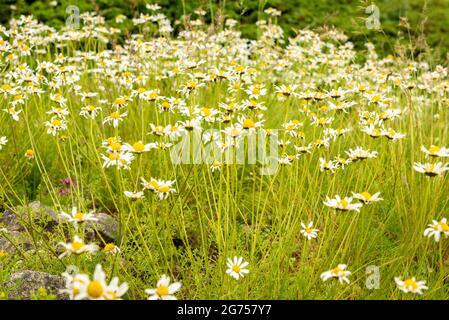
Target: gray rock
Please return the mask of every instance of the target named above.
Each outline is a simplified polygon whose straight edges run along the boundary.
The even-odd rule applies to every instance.
[[[111,216],[107,214],[103,213],[96,213],[95,216],[99,221],[89,221],[86,225],[88,228],[97,232],[103,237],[105,241],[109,241],[113,242],[119,239],[120,235],[120,224]]]
[[[65,281],[62,276],[52,275],[48,273],[28,270],[24,270],[13,274],[10,278],[10,280],[5,283],[5,287],[10,289],[8,293],[9,299],[31,299],[32,294],[36,293],[39,288],[45,288],[48,294],[54,294],[58,297],[56,298],[64,300],[69,297],[65,294],[60,294],[59,290],[65,288]]]
[[[23,231],[24,227],[20,224],[17,216],[14,212],[10,210],[7,210],[1,214],[0,215],[0,223],[6,226],[7,230],[12,231]]]

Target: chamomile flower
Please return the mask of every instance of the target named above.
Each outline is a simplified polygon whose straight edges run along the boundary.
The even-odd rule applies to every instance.
[[[113,111],[113,112],[108,115],[108,116],[104,118],[103,123],[106,124],[112,124],[113,128],[118,127],[119,123],[124,120],[124,119],[128,114],[128,112],[126,111],[122,113],[119,112],[121,111]]]
[[[121,251],[119,247],[112,243],[108,243],[103,247],[102,251],[108,255],[114,255],[118,254]]]
[[[118,170],[119,169],[130,169],[131,162],[133,161],[134,157],[132,153],[124,151],[125,152],[111,152],[106,155],[102,155],[102,159],[104,160],[103,165],[103,167],[108,168],[112,166],[116,166]]]
[[[318,234],[319,230],[320,229],[314,229],[313,226],[313,221],[310,221],[308,225],[306,226],[302,221],[301,224],[302,230],[301,228],[300,232],[303,236],[307,238],[307,240],[311,240],[312,238],[316,238]]]
[[[364,192],[358,193],[356,193],[352,192],[354,198],[359,200],[363,202],[365,204],[373,203],[374,202],[378,202],[383,200],[380,196],[380,192],[378,192],[374,194],[370,194],[369,192],[365,191]]]
[[[361,207],[364,206],[360,203],[352,203],[353,198],[351,197],[340,198],[340,196],[336,195],[334,199],[327,197],[325,202],[324,200],[324,204],[329,207],[342,211],[355,211],[359,212]]]
[[[426,281],[417,281],[415,277],[410,278],[402,281],[400,277],[394,277],[395,281],[397,285],[398,289],[406,293],[411,293],[420,294],[424,293],[421,291],[429,289],[426,285]]]
[[[138,141],[132,144],[125,143],[123,147],[123,150],[126,151],[133,153],[139,154],[150,151],[151,149],[155,148],[155,144],[153,143],[144,144],[142,141]]]
[[[98,246],[94,243],[90,244],[85,244],[83,240],[76,235],[75,234],[73,241],[68,243],[60,242],[59,243],[60,246],[64,247],[65,251],[59,256],[60,259],[68,255],[74,254],[78,255],[84,253],[94,253],[98,250]]]
[[[55,136],[60,131],[67,129],[67,121],[57,117],[55,116],[51,118],[50,121],[46,121],[44,124],[47,128],[47,133],[52,135]]]
[[[16,107],[9,107],[11,108],[3,109],[3,111],[4,111],[10,115],[14,121],[19,121],[20,119],[19,114],[23,111],[21,110],[16,110]]]
[[[433,145],[430,146],[429,149],[428,149],[422,145],[420,150],[426,154],[426,156],[435,157],[449,157],[449,148],[444,147],[440,147]]]
[[[449,163],[443,164],[442,162],[432,163],[427,163],[423,164],[418,162],[415,162],[413,166],[414,170],[421,173],[425,174],[426,176],[433,177],[440,175],[442,175],[445,171],[449,171]]]
[[[83,213],[76,208],[78,207],[73,207],[71,213],[72,214],[69,214],[65,212],[61,212],[60,215],[63,219],[67,220],[68,222],[81,223],[88,221],[98,221],[98,218],[95,217],[94,211],[93,211],[89,213]]]
[[[227,268],[226,273],[230,275],[232,277],[237,280],[241,277],[243,278],[245,274],[249,273],[249,271],[246,267],[250,264],[248,262],[244,262],[242,257],[233,256],[235,257],[233,259],[229,258],[227,260]]]
[[[95,119],[101,110],[101,107],[96,107],[92,105],[87,105],[83,107],[82,107],[80,112],[80,116],[82,116],[86,118]]]
[[[177,291],[179,291],[182,285],[178,282],[174,282],[170,285],[170,279],[167,275],[162,275],[160,279],[157,283],[156,288],[152,289],[145,289],[145,293],[149,295],[148,300],[178,300],[174,295]]]
[[[351,275],[351,271],[346,270],[347,266],[346,264],[338,264],[338,266],[328,271],[324,272],[320,275],[320,278],[324,281],[326,281],[332,278],[336,278],[341,283],[347,282],[349,285],[350,281],[347,277]]]
[[[361,147],[358,147],[354,149],[350,149],[349,151],[345,151],[345,152],[353,162],[370,158],[374,158],[377,157],[378,153],[376,151],[372,151],[366,150]]]
[[[429,238],[434,237],[435,241],[438,243],[442,233],[443,235],[444,233],[445,238],[449,237],[449,226],[447,223],[447,219],[443,217],[440,221],[434,220],[431,221],[433,222],[427,226],[429,227],[424,230],[424,236],[429,237]]]
[[[140,199],[144,197],[144,192],[140,191],[136,192],[128,191],[124,191],[124,195],[129,198],[133,200]]]

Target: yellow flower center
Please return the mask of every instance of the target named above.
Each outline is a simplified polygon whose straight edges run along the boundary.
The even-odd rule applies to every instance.
[[[365,191],[366,192],[362,192],[361,194],[362,196],[365,200],[369,200],[371,198],[371,194],[370,193]]]
[[[341,199],[339,203],[342,207],[342,208],[346,209],[348,207],[349,203],[347,200],[343,199],[342,200]]]
[[[342,271],[343,273],[343,270],[337,266],[336,268],[335,266],[335,268],[331,270],[331,273],[335,275],[339,275]]]
[[[77,242],[72,242],[71,245],[72,249],[74,252],[78,252],[84,245],[85,244],[81,241],[79,242],[75,241]]]
[[[61,125],[61,121],[59,119],[55,119],[51,121],[51,124],[54,126],[59,126]]]
[[[109,156],[108,156],[111,161],[119,160],[120,158],[120,154],[116,153],[110,153]]]
[[[156,289],[156,294],[159,296],[164,296],[168,295],[168,288],[165,286],[162,285],[160,286]]]
[[[168,186],[162,186],[158,188],[158,191],[162,193],[165,193],[169,191],[170,189],[170,187]]]
[[[116,119],[120,118],[120,113],[116,111],[114,113],[113,111],[110,115],[110,118]]]
[[[211,110],[208,108],[201,108],[201,113],[204,114],[202,115],[206,117],[211,115]]]
[[[138,152],[139,153],[144,151],[145,147],[145,145],[140,141],[135,143],[134,143],[132,147],[133,147],[134,151]]]
[[[110,243],[106,244],[103,250],[106,252],[110,252],[114,250],[115,246],[113,243]]]
[[[416,290],[418,287],[417,282],[412,279],[408,279],[404,281],[404,286],[408,288],[413,288],[411,289]]]
[[[122,146],[121,145],[121,144],[117,142],[113,142],[110,144],[110,148],[115,151],[120,151]]]
[[[98,298],[102,296],[104,290],[102,284],[97,280],[95,280],[90,282],[87,288],[87,292],[89,296],[94,298]]]
[[[239,265],[235,265],[232,267],[232,271],[233,271],[237,273],[238,273],[242,270],[241,269]]]
[[[447,223],[439,221],[441,222],[438,223],[442,230],[443,231],[447,232],[448,230],[449,232],[449,227]]]
[[[84,216],[84,214],[80,212],[76,212],[74,216],[74,220],[75,218],[78,222],[79,221],[83,220]]]
[[[255,126],[255,125],[254,121],[248,118],[246,119],[245,119],[242,125],[244,129],[254,128]]]
[[[429,149],[429,152],[433,154],[436,153],[438,153],[441,149],[440,147],[432,145]]]

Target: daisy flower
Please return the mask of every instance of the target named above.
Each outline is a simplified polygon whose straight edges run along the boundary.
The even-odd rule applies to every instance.
[[[135,192],[129,191],[124,191],[124,195],[129,198],[134,200],[139,199],[144,197],[144,192],[142,191]]]
[[[15,107],[10,107],[12,108],[3,109],[3,111],[4,111],[10,115],[14,121],[19,121],[19,114],[23,111],[21,110],[16,110]]]
[[[245,268],[250,264],[247,262],[243,262],[243,257],[240,257],[234,256],[233,260],[230,258],[227,259],[227,264],[228,270],[227,268],[226,273],[230,275],[232,277],[237,280],[241,277],[243,278],[245,274],[249,273],[249,270]]]
[[[145,293],[149,295],[148,300],[177,300],[175,296],[173,294],[177,292],[181,287],[181,283],[177,282],[170,284],[170,279],[167,275],[162,275],[160,279],[157,283],[156,288],[152,289],[147,289],[146,288]]]
[[[425,285],[426,281],[416,281],[415,277],[410,278],[403,281],[400,277],[396,277],[394,278],[398,288],[402,291],[406,293],[410,293],[408,292],[419,294],[423,294],[422,290],[426,290],[429,288]]]
[[[316,238],[318,234],[319,230],[313,228],[313,221],[310,221],[308,225],[306,226],[302,221],[301,224],[302,230],[301,228],[300,232],[303,236],[307,238],[307,240],[311,240],[312,238]]]
[[[60,216],[70,222],[78,223],[82,223],[88,221],[99,221],[97,220],[99,219],[94,216],[94,211],[93,211],[89,213],[83,213],[79,211],[78,211],[76,207],[73,207],[71,213],[72,214],[69,214],[65,212],[60,212]]]
[[[384,199],[380,197],[379,198],[380,192],[378,192],[372,195],[368,192],[366,191],[360,193],[356,193],[352,192],[354,198],[359,200],[366,204],[374,202],[382,201]]]
[[[422,163],[416,162],[415,162],[413,166],[414,170],[421,173],[425,174],[426,176],[433,177],[438,175],[442,175],[444,172],[449,170],[449,163],[444,164],[444,166],[442,162],[438,162],[434,164],[430,163],[420,164]]]
[[[129,152],[112,152],[107,155],[102,155],[102,159],[104,160],[103,167],[108,168],[111,166],[117,166],[117,170],[122,168],[126,169],[130,169],[130,165],[132,161],[134,158],[133,154]]]
[[[351,272],[346,270],[347,266],[348,265],[342,264],[338,264],[338,266],[328,271],[324,272],[320,275],[320,277],[323,281],[327,281],[329,279],[333,278],[337,278],[340,283],[341,283],[345,282],[349,284],[350,282],[348,278],[351,274]]]
[[[155,148],[155,144],[153,143],[144,144],[142,141],[138,141],[133,144],[132,145],[127,143],[124,144],[123,149],[124,151],[128,151],[134,153],[139,154],[150,151],[151,149]]]
[[[120,253],[120,251],[121,251],[119,247],[112,243],[108,243],[103,247],[102,251],[109,255],[114,255]]]
[[[51,121],[47,121],[43,124],[49,129],[47,129],[47,133],[52,135],[55,136],[58,132],[59,131],[67,129],[66,120],[58,118],[59,117],[53,117],[49,120]]]
[[[67,243],[61,242],[59,242],[59,245],[65,248],[65,250],[59,257],[60,259],[67,255],[75,254],[79,255],[85,252],[90,253],[94,253],[98,250],[98,246],[94,243],[90,244],[85,244],[83,240],[81,240],[76,234],[72,242]]]
[[[441,234],[444,234],[446,238],[449,237],[449,227],[447,223],[447,219],[442,217],[441,221],[432,220],[432,223],[427,226],[429,227],[424,230],[424,236],[431,238],[432,236],[434,237],[436,242],[438,242],[440,238]]]
[[[430,146],[429,149],[425,148],[422,144],[421,149],[421,151],[425,153],[427,156],[436,157],[449,157],[449,148],[444,147],[440,147],[433,145]]]
[[[332,199],[328,197],[326,197],[326,201],[324,201],[324,204],[329,207],[342,211],[355,211],[360,212],[360,207],[364,206],[360,203],[351,203],[352,201],[352,197],[346,197],[342,199],[341,200],[340,196],[336,195],[334,199]]]
[[[122,113],[121,113],[118,111],[114,111],[108,116],[104,118],[103,123],[106,124],[112,124],[112,125],[114,128],[118,126],[120,124],[118,123],[124,120],[124,119],[128,114],[128,112],[126,111]]]
[[[375,151],[370,152],[369,150],[365,150],[361,147],[358,147],[354,149],[350,149],[349,151],[345,151],[345,152],[349,157],[351,160],[355,162],[355,161],[362,160],[369,158],[373,158],[377,157],[378,153]]]

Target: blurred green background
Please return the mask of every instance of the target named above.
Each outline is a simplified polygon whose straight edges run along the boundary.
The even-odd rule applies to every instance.
[[[294,34],[294,28],[309,28],[314,29],[324,26],[334,26],[345,31],[357,48],[362,48],[367,40],[376,44],[380,53],[386,54],[395,52],[395,43],[399,41],[413,48],[415,57],[424,52],[428,53],[427,46],[432,48],[432,55],[440,61],[446,60],[449,46],[449,0],[380,0],[376,1],[346,0],[222,0],[162,0],[156,1],[146,0],[57,0],[57,6],[54,0],[0,0],[0,23],[6,25],[11,17],[23,14],[33,14],[37,19],[57,28],[63,25],[68,15],[65,10],[68,5],[75,5],[79,7],[81,12],[88,11],[96,11],[103,15],[110,24],[117,26],[114,19],[120,13],[132,19],[139,12],[150,13],[144,6],[148,3],[157,3],[163,7],[162,12],[168,16],[173,21],[182,17],[184,13],[195,19],[194,9],[201,8],[207,12],[206,18],[209,22],[212,17],[223,16],[238,20],[241,24],[240,29],[245,37],[253,38],[257,36],[255,23],[259,16],[267,17],[262,11],[270,6],[282,11],[283,15],[279,19],[279,23],[290,36]],[[366,19],[370,14],[365,13],[365,8],[373,3],[378,7],[380,12],[381,31],[371,30],[366,27]],[[134,29],[130,20],[126,22],[120,28]],[[405,23],[400,23],[402,17],[407,17],[408,28]]]

